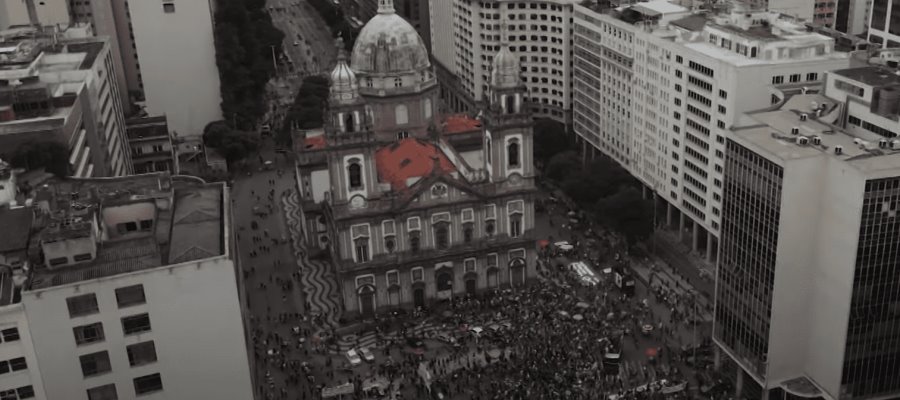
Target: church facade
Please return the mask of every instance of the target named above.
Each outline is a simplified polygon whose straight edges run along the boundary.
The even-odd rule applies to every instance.
[[[441,115],[438,106],[438,85],[425,46],[414,28],[394,12],[392,0],[379,0],[379,12],[363,27],[350,55],[341,54],[331,76],[329,105],[324,133],[308,133],[295,139],[308,242],[330,251],[340,286],[345,315],[367,317],[399,308],[428,307],[435,301],[502,288],[521,286],[536,275],[534,220],[535,181],[532,158],[532,120],[527,111],[527,91],[521,80],[519,62],[507,48],[494,58],[489,106],[477,119],[464,115]]]

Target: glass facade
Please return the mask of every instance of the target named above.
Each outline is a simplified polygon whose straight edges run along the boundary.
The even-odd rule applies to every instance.
[[[886,395],[900,391],[900,220],[897,213],[900,208],[900,177],[867,181],[864,196],[856,260],[851,306],[843,368],[841,398],[863,398]]]
[[[716,300],[714,336],[758,375],[765,375],[771,314],[772,296],[778,237],[783,169],[779,166],[729,139],[727,144],[721,237],[721,249],[715,300]]]
[[[887,19],[888,13],[889,0],[873,0],[871,7],[871,23],[870,27],[874,29],[881,30],[885,30],[885,24]]]

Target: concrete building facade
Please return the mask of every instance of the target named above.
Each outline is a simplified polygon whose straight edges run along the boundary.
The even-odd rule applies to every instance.
[[[571,76],[572,50],[571,37],[573,5],[580,2],[575,0],[522,0],[504,1],[500,0],[482,1],[454,0],[450,1],[430,0],[431,30],[435,60],[456,80],[441,82],[443,102],[455,111],[474,111],[488,95],[492,61],[505,41],[519,60],[528,93],[529,105],[534,116],[551,118],[566,123],[571,119],[572,80]]]
[[[900,396],[900,323],[895,311],[900,301],[897,243],[899,230],[895,205],[900,185],[900,142],[892,132],[861,130],[851,119],[873,121],[880,117],[898,118],[900,103],[894,95],[900,83],[894,72],[873,66],[827,72],[823,92],[787,94],[773,107],[749,114],[727,139],[721,259],[717,274],[716,305],[713,339],[738,366],[738,393],[749,398],[892,399]]]
[[[207,397],[253,399],[253,394],[243,314],[243,291],[234,261],[231,233],[231,204],[225,184],[207,184],[196,178],[157,173],[117,178],[55,180],[31,192],[26,211],[35,215],[35,226],[16,225],[18,229],[32,230],[31,244],[41,255],[29,258],[29,268],[0,266],[0,340],[0,357],[28,367],[16,367],[13,374],[0,374],[0,390],[12,389],[20,399],[70,399],[203,398]],[[0,209],[0,219],[14,210]]]
[[[1,42],[8,50],[0,62],[11,66],[0,72],[0,79],[7,83],[0,87],[0,107],[3,111],[0,120],[0,147],[7,159],[23,145],[45,141],[55,141],[66,145],[69,150],[70,173],[78,177],[129,175],[133,171],[127,145],[123,110],[112,56],[107,38],[94,38],[58,41],[48,37],[32,38],[31,33],[25,38],[7,37]]]
[[[610,157],[627,169],[655,194],[655,198],[668,204],[666,225],[677,226],[681,235],[690,237],[693,250],[704,253],[709,261],[715,261],[721,221],[725,145],[730,129],[745,112],[778,102],[781,86],[800,88],[820,83],[826,71],[848,66],[847,54],[835,52],[833,39],[807,31],[805,27],[775,13],[735,11],[714,16],[691,14],[686,8],[663,1],[651,1],[612,11],[575,5],[574,127],[588,158],[599,152]]]

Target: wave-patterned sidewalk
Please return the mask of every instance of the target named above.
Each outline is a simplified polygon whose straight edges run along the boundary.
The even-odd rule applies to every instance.
[[[339,287],[332,272],[330,263],[322,261],[309,259],[305,239],[303,235],[299,196],[295,190],[282,197],[287,226],[292,240],[292,248],[300,274],[301,286],[313,313],[327,314],[326,324],[333,328],[337,328],[342,311],[340,303],[337,299],[339,292]]]

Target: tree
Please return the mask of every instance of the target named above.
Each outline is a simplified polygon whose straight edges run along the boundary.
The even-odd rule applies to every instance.
[[[563,124],[553,120],[547,119],[540,119],[535,122],[534,129],[534,156],[535,160],[546,165],[553,156],[566,151],[575,149],[571,141],[568,137]]]
[[[253,133],[232,129],[225,121],[214,121],[207,125],[204,130],[203,139],[206,146],[217,150],[225,157],[227,162],[231,164],[241,160],[257,150],[259,144],[257,135]]]
[[[639,241],[647,238],[653,232],[653,206],[651,201],[643,199],[640,191],[634,187],[624,186],[613,195],[600,199],[593,208],[603,223],[624,235],[629,245],[633,245]]]
[[[580,174],[582,166],[581,163],[580,158],[575,151],[566,151],[564,152],[558,153],[551,157],[544,168],[545,174],[548,178],[557,181],[563,181],[566,176],[572,174]]]
[[[324,126],[324,118],[329,92],[329,81],[327,77],[323,76],[309,76],[304,79],[292,106],[284,119],[284,123],[276,139],[281,145],[290,145],[291,128],[296,127],[299,129],[316,129]]]
[[[47,141],[45,142],[28,142],[19,147],[12,155],[9,161],[16,168],[24,168],[28,170],[33,170],[42,168],[58,177],[65,177],[70,174],[69,157],[69,152],[67,146],[58,142]]]

